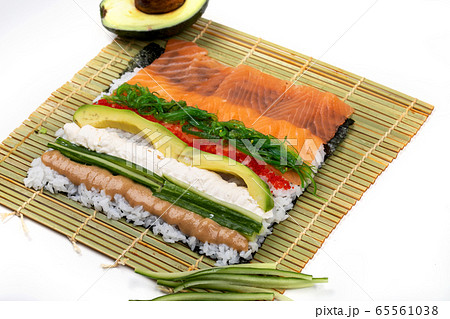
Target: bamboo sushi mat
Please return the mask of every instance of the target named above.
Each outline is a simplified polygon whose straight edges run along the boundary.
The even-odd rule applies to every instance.
[[[414,98],[312,58],[216,23],[202,19],[176,38],[197,42],[199,46],[207,48],[210,56],[232,67],[243,63],[285,80],[298,80],[297,84],[309,85],[335,94],[355,109],[352,117],[355,121],[346,138],[322,167],[315,179],[318,186],[318,195],[327,201],[321,201],[307,191],[299,199],[289,218],[276,226],[255,256],[252,262],[277,262],[280,268],[300,271],[314,255],[342,218],[417,132],[432,111],[433,106]],[[88,104],[111,84],[126,68],[128,63],[148,42],[118,38],[106,47],[68,82],[57,90],[0,145],[0,203],[12,210],[11,214],[32,219],[70,238],[72,242],[88,246],[112,258],[112,265],[124,264],[132,267],[141,266],[151,270],[171,272],[213,266],[215,261],[199,255],[182,244],[168,244],[148,230],[123,221],[108,220],[104,215],[68,199],[64,195],[52,194],[46,191],[35,191],[24,186],[23,181],[32,160],[42,154],[47,148],[46,143],[54,140],[55,131],[65,123],[71,122],[74,111],[83,104]]]

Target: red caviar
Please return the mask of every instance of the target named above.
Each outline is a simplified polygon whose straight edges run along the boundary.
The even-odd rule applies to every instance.
[[[167,123],[160,121],[151,115],[140,115],[137,111],[126,106],[108,102],[106,99],[101,99],[94,104],[107,106],[118,109],[127,109],[135,111],[138,114],[148,120],[159,123],[165,127],[175,135],[190,146],[198,148],[203,151],[214,154],[223,155],[231,158],[245,165],[254,171],[259,177],[264,177],[277,189],[284,189],[286,190],[291,189],[289,182],[282,176],[274,172],[274,170],[264,163],[259,163],[256,159],[241,152],[233,149],[232,155],[230,152],[230,148],[214,143],[203,144],[198,147],[194,141],[197,137],[193,135],[183,132],[181,125]]]

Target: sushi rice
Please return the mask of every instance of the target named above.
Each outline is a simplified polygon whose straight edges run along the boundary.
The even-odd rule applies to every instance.
[[[274,199],[274,207],[269,215],[263,215],[263,232],[253,241],[249,241],[249,250],[241,252],[231,248],[224,244],[213,244],[201,242],[194,237],[185,235],[176,227],[165,222],[160,218],[144,210],[142,206],[132,207],[121,195],[117,194],[112,198],[105,194],[105,190],[87,189],[84,184],[74,185],[69,179],[43,164],[40,157],[34,159],[24,181],[25,185],[36,190],[44,189],[52,193],[64,193],[71,199],[86,207],[92,208],[105,214],[109,219],[118,220],[122,218],[135,225],[150,228],[155,235],[160,235],[165,242],[171,243],[180,242],[186,244],[192,251],[196,251],[215,260],[217,266],[240,263],[251,260],[254,254],[262,244],[267,236],[271,234],[271,230],[274,224],[282,221],[288,218],[288,211],[293,208],[295,201],[303,192],[300,186],[292,184],[290,189],[277,189],[266,180]],[[121,77],[113,82],[108,92],[102,93],[94,102],[110,94],[119,86],[133,77],[141,68],[135,68],[133,72],[124,73]],[[105,129],[116,134],[125,141],[132,139],[139,145],[152,146],[138,137],[134,138],[130,133],[115,129]],[[319,168],[324,160],[325,154],[323,146],[317,152],[313,165]],[[60,129],[55,135],[68,138],[64,129]]]
[[[255,241],[249,243],[249,251],[239,252],[223,244],[219,245],[199,242],[195,237],[185,235],[175,226],[170,225],[161,219],[144,210],[142,206],[132,207],[121,195],[117,194],[112,198],[105,194],[104,190],[86,189],[85,184],[75,185],[69,179],[43,164],[40,157],[34,159],[24,181],[25,185],[36,190],[43,188],[52,193],[64,193],[71,199],[86,207],[91,208],[103,213],[110,219],[116,220],[123,218],[137,226],[150,227],[154,235],[161,235],[164,241],[170,243],[181,242],[187,244],[191,250],[196,251],[218,261],[216,265],[234,264],[250,260],[264,240],[271,232],[271,226],[282,221],[288,217],[287,212],[292,209],[296,198],[301,194],[301,189],[297,186],[289,190],[274,190],[274,200],[275,204],[273,217],[268,220],[263,221],[264,231]]]

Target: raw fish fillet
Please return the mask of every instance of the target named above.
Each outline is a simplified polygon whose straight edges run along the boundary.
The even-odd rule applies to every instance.
[[[286,91],[281,100],[272,107],[266,111],[265,115],[275,119],[283,119],[300,127],[308,128],[314,134],[326,141],[332,139],[338,129],[353,112],[352,108],[341,100],[334,94],[327,92],[323,92],[311,87],[300,85],[293,85],[290,89]]]
[[[287,137],[305,161],[311,163],[322,144],[327,143],[335,134],[338,128],[352,114],[353,109],[331,93],[325,93],[307,86],[294,85],[245,65],[234,67],[226,66],[208,56],[207,50],[198,47],[195,43],[172,39],[167,42],[165,53],[151,64],[140,71],[128,83],[133,84],[140,83],[165,99],[186,101],[188,105],[195,106],[217,115],[220,121],[239,120],[249,127],[282,140]]]

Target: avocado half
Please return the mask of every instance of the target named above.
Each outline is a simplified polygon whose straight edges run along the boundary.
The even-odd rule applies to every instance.
[[[152,39],[169,37],[181,32],[184,29],[192,25],[204,12],[208,4],[208,0],[186,0],[182,6],[175,10],[167,13],[157,14],[147,14],[138,10],[135,6],[134,0],[103,0],[100,4],[100,13],[103,26],[108,30],[121,36],[145,39]]]

